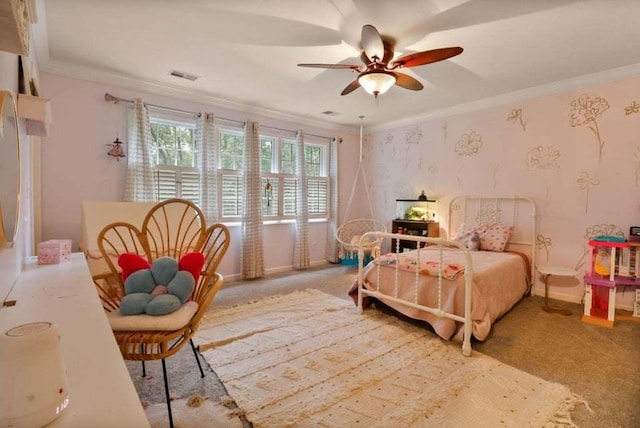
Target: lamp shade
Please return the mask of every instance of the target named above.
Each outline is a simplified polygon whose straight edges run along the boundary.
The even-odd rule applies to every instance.
[[[384,71],[372,71],[360,75],[358,79],[359,84],[370,94],[376,95],[384,93],[394,85],[396,81],[396,77],[392,74]]]

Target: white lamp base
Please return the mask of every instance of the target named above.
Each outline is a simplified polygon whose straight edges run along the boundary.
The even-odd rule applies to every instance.
[[[36,322],[18,326],[3,332],[0,338],[0,378],[3,384],[0,390],[0,428],[42,427],[62,415],[69,403],[69,395],[65,369],[63,364],[59,346],[60,338],[56,325],[49,322]]]

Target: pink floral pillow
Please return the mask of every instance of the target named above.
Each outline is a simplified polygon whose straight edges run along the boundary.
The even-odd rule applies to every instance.
[[[479,232],[480,238],[480,249],[482,250],[498,252],[503,252],[506,246],[512,231],[512,227],[497,223],[489,225],[486,225],[486,229],[482,232]]]

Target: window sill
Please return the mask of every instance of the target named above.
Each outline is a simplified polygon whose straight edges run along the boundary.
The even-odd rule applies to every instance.
[[[295,219],[283,219],[281,220],[263,220],[263,226],[286,224],[295,224]],[[238,221],[223,221],[222,223],[228,227],[237,227],[241,226],[242,222]],[[328,222],[328,218],[311,218],[308,223],[324,223]]]

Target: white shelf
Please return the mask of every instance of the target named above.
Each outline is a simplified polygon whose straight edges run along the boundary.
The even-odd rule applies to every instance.
[[[18,94],[18,104],[17,102],[18,117],[27,119],[27,134],[29,135],[45,137],[48,135],[49,127],[52,119],[51,116],[51,99],[23,94]]]
[[[0,331],[4,332],[18,325],[41,321],[56,322],[60,333],[60,346],[68,380],[70,404],[64,414],[47,427],[89,427],[98,426],[123,427],[127,426],[144,427],[150,426],[114,337],[94,286],[84,255],[80,253],[73,253],[71,261],[53,265],[37,265],[37,258],[30,259],[7,299],[16,301],[15,306],[0,308]]]

